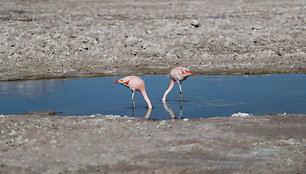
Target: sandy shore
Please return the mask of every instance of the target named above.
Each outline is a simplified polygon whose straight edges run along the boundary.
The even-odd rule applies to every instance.
[[[7,116],[1,115],[0,124],[1,137],[0,142],[0,173],[279,173],[305,173],[306,115],[270,115],[239,117],[213,118],[193,120],[178,120],[156,121],[139,118],[95,115],[84,117],[69,116],[63,117],[38,113],[29,115],[11,115]]]
[[[0,81],[11,80],[119,75],[167,74],[171,68],[179,65],[189,67],[195,74],[251,74],[274,73],[306,73],[306,25],[305,20],[306,0],[285,1],[281,0],[268,1],[264,0],[220,0],[168,1],[130,0],[125,1],[113,0],[76,0],[72,1],[48,0],[0,0]],[[305,173],[306,121],[306,115],[270,115],[239,117],[213,118],[193,120],[154,121],[142,118],[126,118],[110,115],[106,116],[98,115],[84,117],[70,116],[61,117],[42,112],[22,115],[0,115],[0,173],[142,173]]]

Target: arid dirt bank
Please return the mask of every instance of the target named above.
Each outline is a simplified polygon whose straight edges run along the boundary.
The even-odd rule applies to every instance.
[[[238,117],[214,118],[191,120],[178,120],[156,121],[140,118],[94,115],[86,117],[66,116],[53,116],[36,113],[36,114],[16,116],[1,116],[0,123],[1,136],[0,141],[0,173],[138,173],[244,173],[305,173],[306,115],[273,115]]]
[[[167,74],[171,68],[179,65],[189,67],[194,73],[211,74],[223,74],[244,73],[248,74],[269,73],[306,73],[306,31],[305,26],[306,2],[302,0],[285,1],[281,0],[268,1],[264,0],[255,1],[251,0],[242,1],[238,0],[197,0],[193,1],[161,0],[154,1],[148,0],[129,0],[125,1],[115,0],[78,0],[72,1],[52,0],[1,0],[0,11],[0,80],[32,79],[39,78],[91,76],[138,74]]]

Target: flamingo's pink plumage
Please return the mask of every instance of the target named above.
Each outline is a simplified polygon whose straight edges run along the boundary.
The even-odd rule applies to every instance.
[[[191,75],[195,77],[195,75],[188,69],[184,67],[176,67],[170,71],[170,84],[168,89],[166,90],[162,99],[164,102],[166,99],[166,97],[170,91],[171,91],[173,87],[175,82],[178,82],[179,87],[180,91],[180,95],[182,95],[182,93],[181,82],[185,80],[187,77],[191,76]]]
[[[134,99],[134,95],[135,91],[140,91],[142,94],[144,98],[148,105],[148,108],[152,108],[151,102],[150,101],[146,93],[145,86],[145,85],[144,81],[140,78],[136,76],[127,76],[114,82],[113,84],[118,83],[119,83],[127,87],[132,90],[132,102]]]

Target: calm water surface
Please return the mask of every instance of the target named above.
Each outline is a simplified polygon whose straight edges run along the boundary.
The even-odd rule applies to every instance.
[[[169,77],[165,75],[142,76],[146,84],[146,89],[153,106],[150,114],[150,118],[163,119],[170,119],[172,114],[176,117],[191,118],[200,118],[218,116],[229,116],[238,112],[243,112],[253,114],[288,113],[306,113],[306,75],[302,74],[291,74],[287,75],[259,75],[253,76],[231,75],[198,75],[196,78],[190,77],[182,83],[183,93],[183,100],[179,101],[179,90],[176,83],[173,89],[168,95],[166,106],[161,101],[164,92],[169,86]],[[121,76],[116,78],[92,78],[57,80],[40,80],[13,82],[0,82],[0,114],[18,114],[42,110],[50,110],[60,112],[64,115],[88,115],[100,113],[101,114],[114,114],[124,116],[144,117],[148,111],[147,106],[140,92],[135,92],[135,110],[133,110],[131,99],[131,93],[129,89],[119,84],[111,84]]]

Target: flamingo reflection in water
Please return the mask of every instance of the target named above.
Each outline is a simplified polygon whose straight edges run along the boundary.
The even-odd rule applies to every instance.
[[[170,114],[171,118],[172,119],[176,119],[175,115],[172,109],[168,107],[167,102],[166,104],[166,100],[162,100],[163,104],[164,107],[166,111]],[[180,98],[180,112],[179,119],[183,119],[182,114],[182,101]]]
[[[147,113],[146,113],[144,117],[147,118],[149,118],[150,114],[151,114],[152,108],[148,107]],[[132,113],[132,117],[136,116],[135,115],[135,104],[133,100],[132,102],[133,106]]]

